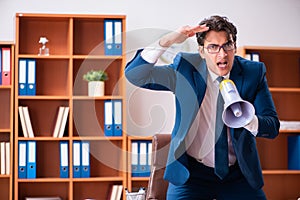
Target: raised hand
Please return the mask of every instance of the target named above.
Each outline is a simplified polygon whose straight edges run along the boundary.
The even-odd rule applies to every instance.
[[[180,27],[180,28],[173,32],[171,32],[167,34],[160,39],[159,44],[164,47],[168,47],[175,43],[180,43],[184,42],[187,38],[194,36],[197,32],[203,32],[208,31],[209,27],[208,27],[205,25],[200,25],[194,26],[192,27],[187,25],[187,26]]]

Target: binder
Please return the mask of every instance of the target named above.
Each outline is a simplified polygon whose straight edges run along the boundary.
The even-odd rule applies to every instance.
[[[297,135],[293,136],[288,136],[288,169],[291,170],[300,170],[300,135]]]
[[[34,134],[32,126],[30,117],[28,108],[27,106],[23,106],[22,109],[23,109],[23,113],[24,117],[27,130],[28,136],[29,138],[33,138],[34,136]]]
[[[18,108],[20,120],[23,133],[23,136],[27,138],[28,136],[29,138],[27,129],[26,125],[25,118],[23,110],[23,108],[24,107],[20,106]]]
[[[81,176],[81,166],[80,168],[81,160],[81,151],[80,153],[81,146],[81,142],[79,141],[73,141],[73,178],[80,178]]]
[[[65,108],[66,107],[60,106],[58,110],[58,112],[56,121],[53,132],[52,136],[54,137],[58,137],[59,133],[59,132],[61,125],[62,120]]]
[[[27,95],[27,84],[26,86],[27,82],[26,80],[27,78],[27,63],[26,59],[20,59],[19,62],[19,81],[18,85],[19,83],[18,90],[19,88],[18,94],[21,95]]]
[[[104,28],[105,50],[105,55],[122,55],[122,22],[121,20],[113,19],[107,19],[105,20],[104,21]]]
[[[138,164],[139,168],[138,170],[139,172],[139,176],[144,177],[149,176],[150,174],[148,176],[147,170],[147,142],[145,141],[139,141],[139,166]]]
[[[36,95],[36,63],[35,59],[27,59],[27,87],[26,92],[27,90],[27,95],[31,95],[30,96]]]
[[[114,126],[113,135],[116,136],[122,136],[122,100],[113,100],[113,128]]]
[[[139,154],[138,149],[138,142],[136,141],[132,141],[131,144],[131,176],[133,177],[137,177],[138,175],[138,159],[139,155],[137,154]]]
[[[147,170],[147,176],[150,176],[151,172],[152,156],[152,141],[148,141],[147,144],[148,145],[147,148],[147,167],[146,172]]]
[[[112,101],[110,100],[105,100],[104,103],[104,135],[107,136],[113,136],[113,108]]]
[[[36,141],[28,141],[27,144],[27,178],[36,178]]]
[[[27,161],[27,142],[25,141],[19,141],[18,144],[18,175],[19,179],[26,178],[27,178]]]
[[[10,85],[11,83],[11,49],[6,47],[3,47],[2,50],[2,85]]]
[[[90,143],[87,141],[82,141],[81,146],[81,177],[90,177]]]
[[[11,142],[5,142],[5,174],[8,175],[10,174],[11,163],[11,159],[9,158],[11,158],[10,143]]]
[[[62,138],[64,134],[67,121],[69,112],[69,107],[65,107],[63,114],[61,123],[58,135],[59,138]]]
[[[0,142],[0,165],[1,163],[0,168],[0,173],[1,175],[5,175],[6,170],[5,167],[6,167],[5,160],[5,142]]]
[[[251,60],[254,61],[255,61],[259,62],[260,60],[260,58],[259,53],[252,53],[251,56]]]
[[[60,141],[60,178],[68,178],[69,176],[69,164],[68,147],[68,141]]]

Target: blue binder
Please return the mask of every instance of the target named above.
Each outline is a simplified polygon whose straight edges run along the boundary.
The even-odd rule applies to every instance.
[[[113,131],[113,135],[116,136],[122,136],[122,100],[113,100],[113,128],[114,126]]]
[[[68,178],[69,176],[69,158],[68,151],[69,153],[68,145],[68,141],[60,141],[60,178]]]
[[[79,141],[73,141],[73,177],[76,178],[80,178],[81,176],[81,165],[80,167],[81,163],[81,142]]]
[[[139,176],[138,169],[138,159],[139,155],[137,154],[139,154],[138,143],[137,141],[132,141],[131,144],[131,175],[132,177],[136,177]]]
[[[297,135],[293,136],[288,136],[288,169],[291,170],[300,170],[300,135]]]
[[[90,177],[90,143],[87,141],[82,141],[81,144],[81,177]]]
[[[36,178],[36,141],[28,141],[27,144],[27,178]]]
[[[36,95],[36,60],[34,59],[27,59],[27,95]]]
[[[105,50],[105,55],[122,55],[122,20],[116,19],[105,19],[104,22],[104,28]]]
[[[27,142],[25,141],[19,141],[18,144],[18,174],[18,179],[27,178],[27,152]]]
[[[104,103],[104,135],[107,136],[113,136],[113,112],[112,114],[113,110],[113,105],[111,100],[105,100]]]
[[[149,176],[147,169],[148,169],[147,164],[147,145],[148,147],[147,141],[139,141],[139,166],[138,173],[139,171],[139,176],[144,177]]]
[[[19,62],[19,75],[18,73],[19,77],[19,88],[18,86],[19,90],[19,95],[27,95],[27,90],[26,92],[27,88],[27,60],[25,59],[20,59]]]

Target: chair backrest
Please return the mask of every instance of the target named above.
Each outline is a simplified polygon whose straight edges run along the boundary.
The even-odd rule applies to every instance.
[[[149,181],[148,186],[146,199],[151,200],[149,199],[155,200],[153,199],[160,200],[165,200],[166,198],[166,194],[168,186],[168,182],[163,179],[165,169],[167,161],[168,154],[171,137],[171,135],[169,134],[157,134],[153,136],[152,141],[152,157],[151,172]]]

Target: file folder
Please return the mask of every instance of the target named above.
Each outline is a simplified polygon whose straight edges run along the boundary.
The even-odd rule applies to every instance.
[[[139,173],[139,176],[144,177],[149,176],[150,174],[148,176],[147,170],[147,142],[145,141],[139,141],[139,171],[138,169]]]
[[[112,101],[110,100],[106,100],[104,103],[104,135],[107,136],[113,136],[113,108]]]
[[[81,154],[82,152],[81,159],[81,177],[90,177],[90,143],[87,141],[82,141],[81,146]]]
[[[69,176],[69,163],[68,146],[68,141],[60,141],[60,178],[68,178]]]
[[[122,136],[122,100],[113,100],[113,128],[114,126],[113,135],[116,136]]]
[[[138,142],[136,141],[132,141],[131,144],[131,176],[133,177],[137,177],[138,175],[138,159],[139,155],[138,150]]]
[[[26,159],[27,153],[27,142],[25,141],[19,141],[18,144],[18,175],[19,179],[26,178],[27,178],[27,157]]]
[[[27,90],[26,92],[27,88],[26,83],[27,83],[26,79],[27,73],[26,74],[27,68],[27,63],[26,59],[20,59],[19,62],[19,91],[18,90],[19,95],[27,95]]]
[[[27,59],[27,95],[36,95],[36,61],[33,59]]]
[[[291,170],[300,170],[300,135],[297,135],[293,136],[288,136],[288,169]]]
[[[104,29],[105,49],[105,55],[122,55],[122,22],[121,20],[113,19],[107,19],[105,20],[104,21]]]
[[[73,141],[73,178],[80,178],[81,176],[81,165],[80,167],[81,161],[81,142],[79,141]]]
[[[27,144],[27,178],[36,178],[36,141],[28,141]]]
[[[2,85],[10,85],[11,83],[11,49],[9,48],[3,47],[2,50]]]

